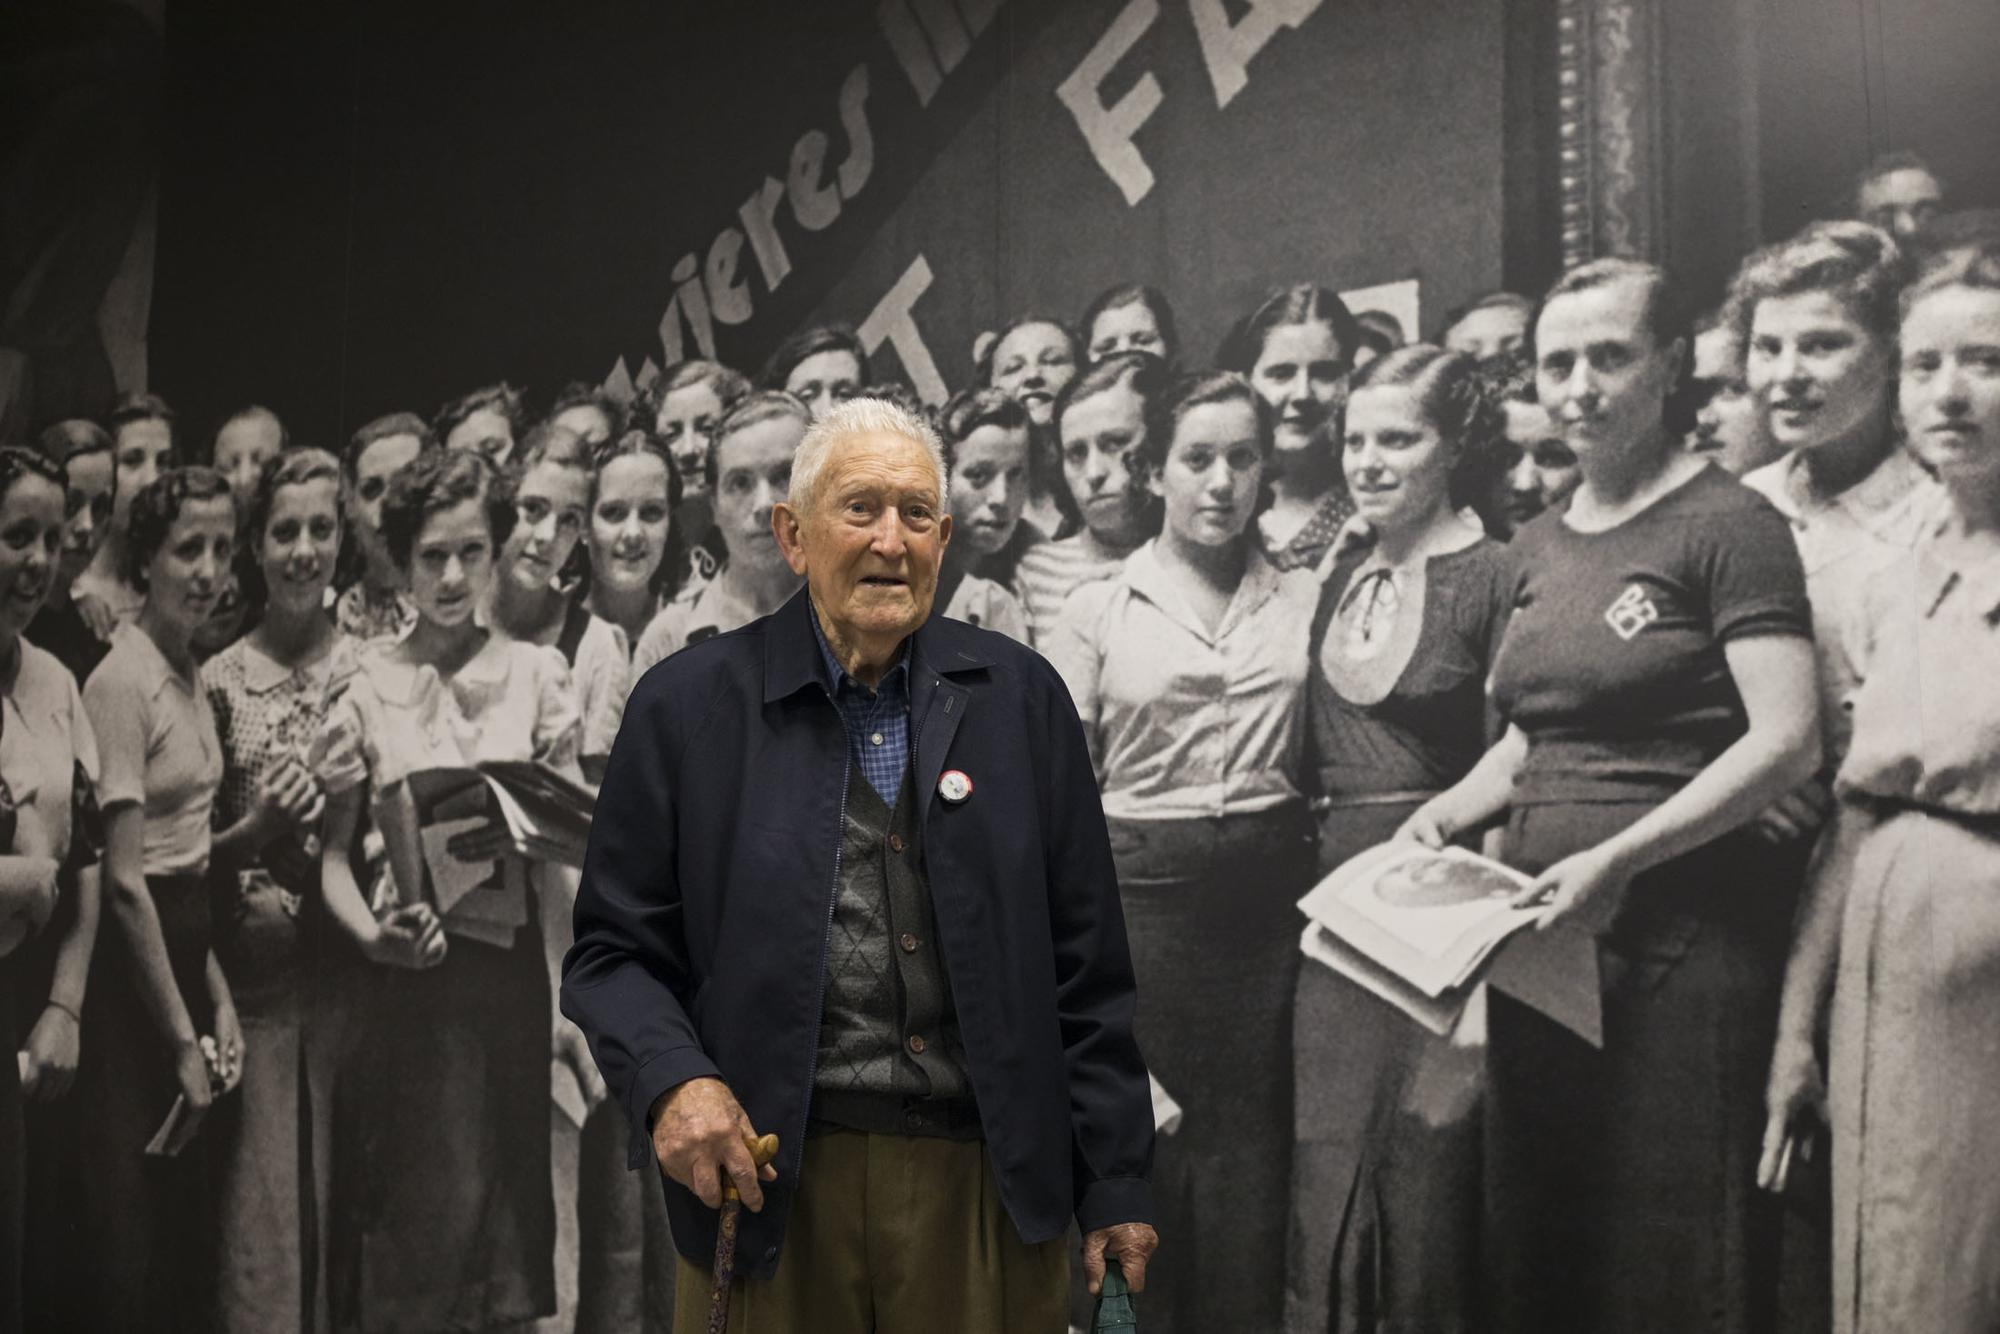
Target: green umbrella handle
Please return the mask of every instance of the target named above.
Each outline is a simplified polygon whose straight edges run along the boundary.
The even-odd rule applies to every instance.
[[[1092,1331],[1137,1331],[1137,1321],[1133,1301],[1120,1265],[1115,1259],[1107,1257],[1106,1269],[1092,1327]]]

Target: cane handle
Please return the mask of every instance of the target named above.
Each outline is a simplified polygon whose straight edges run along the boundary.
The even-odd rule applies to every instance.
[[[776,1134],[766,1134],[760,1137],[745,1135],[742,1140],[751,1154],[755,1168],[760,1169],[772,1162],[778,1154],[779,1138]],[[724,1182],[724,1200],[733,1200],[739,1198],[739,1193],[732,1177]]]

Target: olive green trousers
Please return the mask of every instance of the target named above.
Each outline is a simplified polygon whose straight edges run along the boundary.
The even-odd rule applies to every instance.
[[[1067,1329],[1068,1257],[1064,1237],[1032,1246],[1023,1243],[1004,1207],[982,1142],[837,1130],[809,1137],[778,1266],[771,1279],[735,1279],[728,1325],[729,1334],[1061,1334]],[[705,1334],[712,1284],[709,1270],[677,1255],[675,1334]]]

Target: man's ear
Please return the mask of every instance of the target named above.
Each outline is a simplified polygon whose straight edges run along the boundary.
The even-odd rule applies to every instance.
[[[779,502],[773,506],[771,521],[775,540],[788,565],[796,575],[804,576],[807,571],[806,549],[803,534],[803,524],[787,502]]]

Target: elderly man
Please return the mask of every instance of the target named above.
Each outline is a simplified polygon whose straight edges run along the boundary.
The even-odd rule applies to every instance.
[[[950,527],[940,443],[927,425],[894,404],[859,398],[830,411],[801,441],[772,530],[805,588],[775,613],[674,654],[633,689],[598,804],[561,996],[635,1125],[629,1162],[661,1167],[680,1261],[677,1329],[703,1329],[723,1180],[734,1181],[745,1202],[731,1330],[1009,1334],[1064,1329],[1067,1299],[1066,1227],[1076,1219],[1093,1292],[1109,1253],[1139,1289],[1154,1244],[1148,1181],[1153,1129],[1147,1075],[1132,1033],[1133,977],[1104,821],[1081,726],[1056,673],[1043,659],[1003,636],[929,614]],[[781,1136],[780,1157],[760,1177],[743,1139],[767,1131]]]

